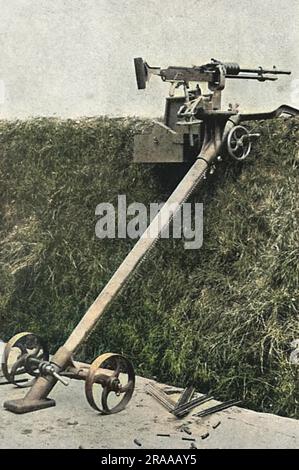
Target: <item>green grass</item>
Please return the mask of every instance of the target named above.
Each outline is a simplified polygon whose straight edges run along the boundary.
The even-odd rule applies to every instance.
[[[121,294],[106,313],[97,328],[80,350],[80,357],[90,360],[100,353],[110,351],[127,354],[132,360],[138,373],[182,386],[192,382],[202,391],[212,391],[220,399],[237,398],[250,408],[299,418],[298,367],[289,363],[291,341],[299,337],[298,292],[298,148],[296,144],[298,121],[291,119],[262,124],[262,136],[252,155],[242,164],[228,160],[219,164],[217,170],[192,197],[193,201],[204,202],[204,244],[201,250],[185,250],[181,240],[161,240]],[[100,240],[95,237],[95,206],[102,201],[116,203],[118,194],[126,194],[128,203],[135,201],[145,203],[165,201],[186,169],[172,165],[137,165],[132,163],[132,137],[142,123],[134,119],[114,120],[99,118],[76,121],[69,120],[39,119],[22,122],[0,122],[0,337],[6,340],[18,331],[34,331],[47,339],[53,352],[61,345],[133,245],[131,240]]]

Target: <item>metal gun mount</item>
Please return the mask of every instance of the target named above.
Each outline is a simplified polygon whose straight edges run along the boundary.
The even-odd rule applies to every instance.
[[[213,133],[215,139],[222,141],[221,151],[226,152],[236,160],[244,160],[250,153],[253,141],[259,137],[259,133],[251,133],[241,122],[248,121],[270,119],[278,117],[283,113],[295,116],[299,114],[298,110],[285,104],[271,112],[243,114],[238,112],[238,105],[230,105],[228,110],[221,110],[221,94],[225,87],[226,79],[247,79],[261,82],[278,80],[278,75],[291,75],[290,71],[278,70],[275,66],[271,69],[264,69],[260,66],[256,69],[242,68],[236,63],[223,63],[214,59],[209,63],[201,66],[185,67],[171,66],[165,69],[158,67],[151,67],[141,58],[134,59],[136,77],[138,89],[145,89],[151,75],[160,76],[162,80],[171,84],[169,95],[166,99],[164,122],[153,121],[152,126],[143,133],[135,137],[134,148],[134,162],[180,162],[193,161],[198,157]],[[203,93],[200,86],[206,81],[208,88],[208,93]],[[179,87],[183,87],[183,95],[175,96],[175,92]]]
[[[85,391],[88,402],[96,410],[106,414],[119,412],[128,404],[134,391],[135,377],[132,365],[125,357],[109,353],[100,356],[91,364],[74,361],[73,355],[94,329],[102,316],[154,245],[177,211],[202,180],[209,168],[221,153],[226,149],[232,157],[238,160],[246,158],[250,151],[252,139],[256,138],[259,134],[251,134],[240,122],[245,121],[275,118],[284,113],[298,117],[299,110],[285,105],[272,112],[249,114],[239,114],[236,108],[221,112],[221,92],[225,85],[226,78],[247,78],[262,81],[276,79],[272,75],[288,73],[274,69],[270,71],[259,69],[240,69],[237,64],[225,64],[215,61],[203,66],[189,68],[173,67],[163,70],[159,68],[151,68],[139,58],[135,60],[135,64],[138,87],[144,88],[151,74],[161,75],[162,80],[172,82],[172,91],[182,85],[184,89],[184,97],[169,96],[166,101],[166,109],[164,123],[155,122],[147,134],[136,136],[134,161],[157,162],[179,162],[194,160],[193,164],[161,209],[79,322],[66,341],[51,358],[44,342],[33,333],[22,333],[13,337],[6,345],[2,359],[2,370],[7,382],[30,389],[24,398],[5,401],[4,408],[15,413],[26,413],[55,405],[55,400],[46,398],[58,381],[67,386],[67,378],[85,380]],[[198,82],[207,81],[211,94],[202,94]],[[195,87],[191,88],[190,82],[196,82]]]

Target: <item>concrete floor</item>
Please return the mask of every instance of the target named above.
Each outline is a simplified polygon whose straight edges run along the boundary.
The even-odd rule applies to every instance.
[[[182,420],[178,420],[169,413],[153,398],[144,392],[144,387],[149,380],[138,377],[135,393],[127,409],[116,415],[103,416],[92,410],[85,399],[84,384],[73,380],[67,388],[58,383],[51,395],[57,402],[56,407],[24,415],[15,415],[5,410],[2,405],[5,400],[24,396],[25,391],[8,384],[0,386],[0,448],[5,449],[28,448],[69,448],[122,449],[139,448],[133,440],[138,439],[142,449],[189,449],[192,441],[182,438],[195,439],[196,448],[299,448],[299,421],[268,414],[259,413],[235,407],[201,419],[192,417],[192,413]],[[192,434],[188,434],[181,429],[184,424],[188,426]],[[170,434],[170,437],[161,437],[156,434]],[[171,395],[175,398],[180,395]],[[209,402],[209,407],[214,402]]]

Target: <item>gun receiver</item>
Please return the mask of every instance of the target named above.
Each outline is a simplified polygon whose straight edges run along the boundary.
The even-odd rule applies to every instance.
[[[274,65],[273,69],[263,69],[261,66],[256,69],[242,68],[236,63],[223,63],[212,58],[210,63],[201,66],[183,67],[171,66],[165,69],[158,67],[151,67],[141,58],[135,58],[134,62],[138,89],[145,89],[151,75],[156,75],[160,76],[162,80],[175,83],[208,82],[210,90],[223,90],[225,85],[225,79],[251,79],[261,81],[273,81],[277,80],[276,75],[290,75],[291,71],[278,70]]]

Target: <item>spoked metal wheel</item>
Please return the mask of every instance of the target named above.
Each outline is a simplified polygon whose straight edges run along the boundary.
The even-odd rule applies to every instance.
[[[229,133],[227,139],[227,147],[229,155],[235,159],[241,161],[245,159],[250,153],[252,145],[251,140],[251,136],[247,128],[239,125],[232,128]]]
[[[111,414],[119,412],[123,410],[129,402],[133,393],[135,385],[135,375],[133,367],[129,360],[118,354],[108,353],[100,356],[94,360],[90,367],[85,383],[85,391],[88,402],[94,409],[104,414]]]
[[[2,362],[2,372],[8,382],[12,383],[21,388],[30,387],[36,379],[29,380],[30,376],[37,377],[39,373],[38,365],[40,361],[49,361],[49,352],[43,340],[35,334],[27,332],[23,332],[16,335],[7,343],[3,353]],[[21,377],[24,381],[19,380]]]

